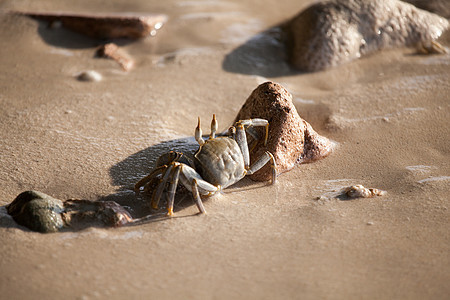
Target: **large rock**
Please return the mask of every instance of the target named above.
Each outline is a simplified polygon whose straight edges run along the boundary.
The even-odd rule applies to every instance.
[[[314,4],[295,17],[283,27],[286,32],[291,63],[298,69],[306,71],[318,71],[350,61],[379,50],[397,47],[415,47],[421,45],[430,52],[437,51],[445,51],[445,49],[438,46],[435,42],[445,30],[449,28],[449,21],[437,15],[417,8],[413,5],[396,0],[379,0],[375,1],[361,0],[334,0]]]
[[[257,142],[256,146],[250,154],[252,163],[267,150],[273,154],[277,164],[277,173],[280,174],[293,168],[296,163],[309,162],[325,157],[332,151],[334,143],[328,139],[316,133],[312,127],[298,115],[297,111],[292,101],[292,96],[285,88],[278,84],[273,82],[267,82],[258,86],[251,94],[242,107],[237,116],[235,121],[254,118],[262,118],[269,121],[269,132],[268,143],[264,147],[264,139],[262,138]],[[267,165],[251,177],[252,179],[260,181],[271,180],[271,166]],[[260,131],[259,134],[263,138],[264,134],[262,128],[254,128]],[[252,143],[252,136],[248,135],[249,142]]]

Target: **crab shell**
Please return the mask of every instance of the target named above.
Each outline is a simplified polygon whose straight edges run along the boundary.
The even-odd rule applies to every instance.
[[[236,141],[228,137],[217,137],[212,139],[206,140],[204,144],[197,151],[194,156],[194,160],[195,168],[206,181],[214,185],[220,185],[223,189],[235,183],[243,178],[247,172],[245,168],[244,159],[240,148]]]

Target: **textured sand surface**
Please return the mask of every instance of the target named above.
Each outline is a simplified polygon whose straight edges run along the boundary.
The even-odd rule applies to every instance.
[[[108,12],[129,11],[168,14],[169,21],[154,38],[120,45],[135,61],[134,69],[126,73],[112,60],[93,58],[99,41],[24,17],[0,15],[0,192],[0,299],[212,299],[446,299],[450,293],[450,235],[449,231],[450,125],[450,56],[423,56],[410,49],[388,50],[326,71],[309,74],[295,73],[276,57],[278,43],[271,36],[260,33],[290,18],[309,5],[311,1],[142,1],[91,1],[15,0],[0,2],[1,9],[52,11]],[[280,176],[275,187],[246,179],[204,202],[208,215],[199,216],[189,194],[179,194],[175,202],[177,218],[157,220],[136,226],[112,229],[90,228],[81,231],[42,235],[17,226],[5,213],[5,206],[24,190],[39,190],[59,199],[113,200],[133,208],[132,217],[144,216],[149,211],[143,198],[136,199],[132,190],[135,182],[146,175],[159,154],[171,149],[185,151],[195,148],[194,133],[198,116],[208,121],[215,112],[223,131],[231,124],[248,96],[259,84],[269,80],[281,83],[292,95],[297,111],[318,133],[338,142],[338,148],[327,158],[313,163],[300,165]],[[337,196],[341,188],[359,184],[387,191],[386,196],[343,201]],[[95,70],[104,77],[101,82],[79,82],[76,75],[87,70]],[[449,47],[450,39],[446,34],[441,41]],[[210,132],[206,121],[202,131]]]

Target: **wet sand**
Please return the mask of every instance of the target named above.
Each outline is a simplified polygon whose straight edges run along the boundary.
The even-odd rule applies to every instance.
[[[450,177],[449,148],[450,55],[417,55],[414,49],[388,50],[327,71],[312,73],[296,73],[276,56],[280,54],[275,40],[260,34],[299,12],[309,1],[173,1],[79,1],[70,4],[57,1],[2,1],[0,9],[52,11],[130,11],[168,14],[169,21],[154,38],[121,45],[136,61],[135,68],[126,73],[112,60],[93,58],[98,41],[60,28],[51,29],[36,20],[17,16],[0,15],[0,142],[0,206],[0,299],[101,299],[105,298],[206,299],[447,299],[450,293],[449,181]],[[318,162],[301,165],[280,176],[275,187],[247,179],[204,202],[208,215],[199,215],[188,193],[177,197],[176,217],[123,228],[90,228],[77,232],[39,234],[18,226],[6,215],[4,206],[24,190],[35,189],[61,199],[113,200],[131,207],[133,216],[141,216],[148,212],[146,199],[136,198],[132,189],[135,182],[147,173],[159,154],[171,149],[192,149],[197,116],[208,121],[215,112],[222,130],[228,127],[249,95],[259,84],[268,80],[278,82],[292,92],[298,113],[321,134],[337,142],[339,146],[332,155]],[[336,197],[341,188],[357,184],[386,190],[388,194],[382,197],[344,201]],[[101,82],[80,82],[74,78],[79,72],[93,69],[104,75]],[[448,47],[450,39],[448,32],[441,40]],[[203,132],[209,133],[208,122],[204,122]],[[264,51],[254,51],[261,45],[267,45]]]

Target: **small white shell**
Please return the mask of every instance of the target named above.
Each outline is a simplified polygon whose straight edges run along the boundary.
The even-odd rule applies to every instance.
[[[354,185],[356,186],[352,186],[345,188],[344,192],[348,197],[353,198],[371,198],[377,196],[382,196],[386,194],[386,191],[376,189],[372,188],[368,189],[361,185]]]

